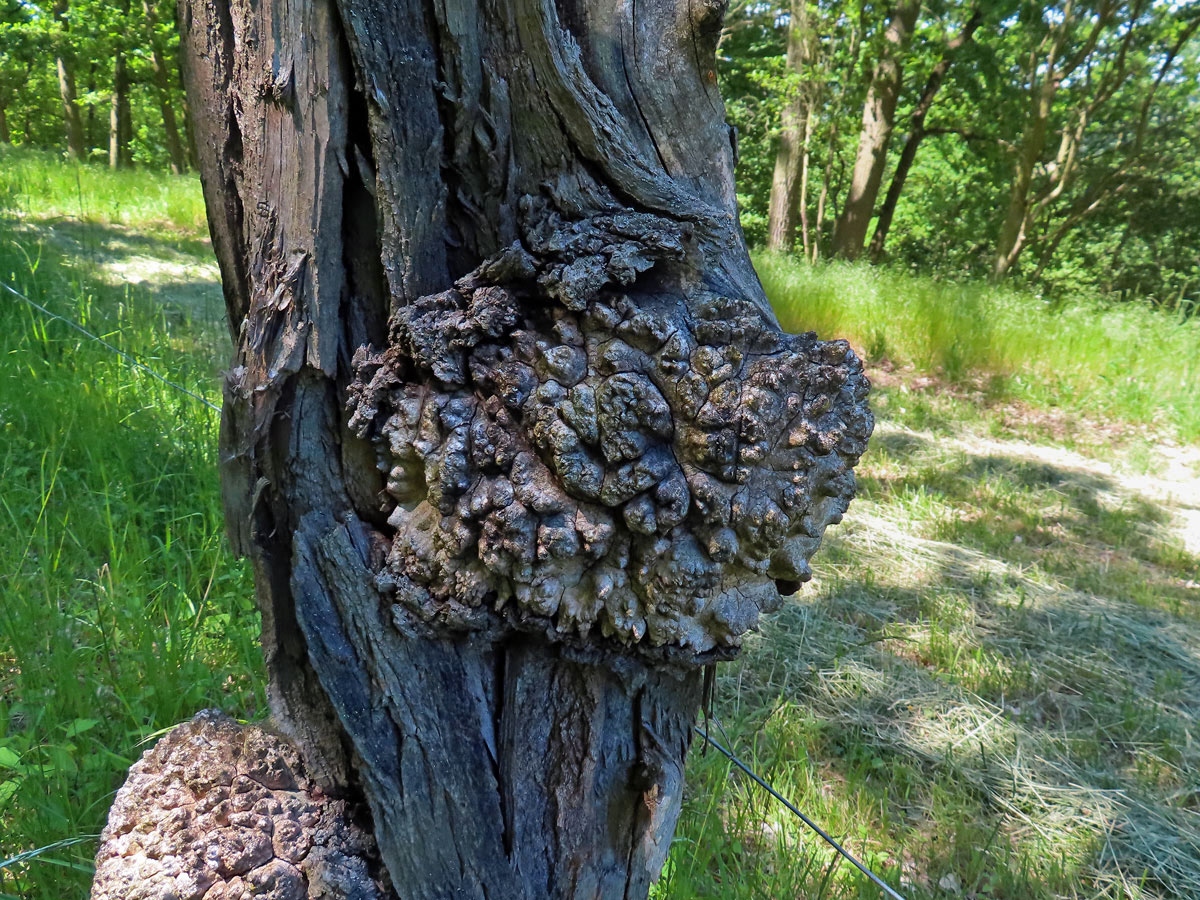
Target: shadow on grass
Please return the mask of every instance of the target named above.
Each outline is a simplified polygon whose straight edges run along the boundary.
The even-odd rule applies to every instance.
[[[784,606],[722,677],[717,708],[739,748],[804,809],[896,877],[902,869],[909,900],[955,895],[1040,900],[1080,894],[1098,898],[1189,898],[1200,896],[1200,749],[1193,738],[1200,715],[1200,651],[1195,592],[1183,586],[1197,562],[1162,536],[1169,519],[1165,510],[1125,490],[1119,477],[1000,454],[947,451],[919,434],[886,432],[875,437],[860,480],[870,505],[846,531],[831,533],[819,559],[817,593]],[[788,865],[778,840],[780,829],[793,828],[716,760],[693,762],[698,784],[724,798],[719,828],[689,807],[682,833],[721,839],[682,874],[705,896],[744,896],[728,886],[750,877],[772,879]],[[840,872],[822,891],[823,865],[794,882],[772,882],[801,896],[864,897],[851,872]],[[797,830],[789,853],[812,852],[812,843]],[[736,861],[742,847],[767,860]]]

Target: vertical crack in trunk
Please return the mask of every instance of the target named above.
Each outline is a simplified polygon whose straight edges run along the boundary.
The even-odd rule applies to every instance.
[[[682,765],[708,662],[735,654],[741,636],[780,601],[775,585],[806,580],[810,554],[847,505],[871,422],[860,365],[844,343],[782,334],[752,269],[736,218],[730,141],[705,60],[719,2],[641,2],[620,13],[596,0],[538,0],[296,0],[282,7],[237,0],[181,0],[190,108],[236,350],[228,378],[221,450],[227,514],[236,545],[254,559],[274,712],[326,788],[368,799],[381,858],[404,900],[585,897],[643,899],[664,860],[682,798]]]

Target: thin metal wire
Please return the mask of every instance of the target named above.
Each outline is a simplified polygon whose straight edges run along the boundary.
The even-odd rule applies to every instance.
[[[130,354],[89,331],[78,323],[53,312],[39,304],[5,282],[0,281],[0,286],[47,317],[64,323],[73,329],[105,347],[122,358],[132,366],[176,390],[196,399],[209,408],[219,413],[221,408],[203,396],[163,376]]]
[[[782,804],[812,830],[886,893],[895,900],[904,900],[904,898],[867,867],[753,770],[752,768],[710,735],[707,730],[694,725],[695,732]]]
[[[707,729],[709,718],[706,714],[705,729],[695,726],[695,732],[783,805],[894,900],[905,899],[867,867],[753,770],[750,766],[711,736]],[[60,321],[116,354],[133,366],[172,388],[197,400],[219,414],[220,408],[201,395],[163,376],[131,355],[89,331],[79,324],[49,310],[1,280],[0,286],[50,319]],[[75,843],[86,838],[81,838],[58,842],[1,862],[0,869],[44,851]],[[724,734],[724,729],[718,721],[718,726]]]

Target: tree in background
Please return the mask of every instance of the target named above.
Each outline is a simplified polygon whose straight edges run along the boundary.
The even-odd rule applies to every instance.
[[[1147,0],[1066,0],[1050,5],[1013,0],[986,4],[957,0],[925,3],[908,29],[912,6],[809,2],[755,4],[734,10],[721,47],[722,75],[732,120],[740,132],[739,198],[748,235],[775,250],[799,244],[807,259],[860,253],[872,217],[876,221],[869,249],[872,260],[900,259],[922,270],[999,278],[1016,277],[1060,290],[1131,293],[1131,289],[1172,304],[1200,291],[1195,261],[1184,252],[1191,220],[1159,216],[1154,210],[1186,208],[1196,183],[1196,165],[1169,149],[1184,146],[1183,129],[1200,116],[1200,84],[1193,75],[1200,4]],[[1136,280],[1114,270],[1133,248],[1148,249],[1145,240],[1169,251],[1160,269],[1139,264]],[[1162,226],[1152,238],[1139,208]],[[904,132],[902,142],[886,139],[892,127]],[[1162,197],[1146,188],[1151,182],[1168,193]]]
[[[11,1],[0,5],[0,135],[28,146],[61,148],[72,158],[80,160],[103,156],[113,168],[142,163],[170,166],[176,173],[186,170],[188,153],[177,113],[182,98],[173,2],[146,0],[107,3],[100,0],[58,0],[53,6]]]
[[[832,249],[834,254],[849,259],[855,259],[861,252],[887,161],[886,157],[902,86],[902,62],[921,7],[920,0],[899,0],[890,13],[887,27],[875,53],[876,59],[864,102],[856,156],[844,205],[835,225]]]
[[[87,154],[84,142],[83,122],[79,106],[75,69],[75,52],[70,40],[69,0],[56,0],[53,9],[53,20],[56,28],[54,41],[56,66],[66,139],[67,153],[77,161],[83,161]]]
[[[888,192],[878,212],[876,225],[870,245],[871,259],[878,261],[882,256],[888,231],[921,143],[927,134],[926,121],[949,70],[962,49],[970,44],[983,19],[982,4],[978,0],[967,11],[967,20],[955,34],[944,41],[939,57],[929,73],[909,118],[909,126],[900,155],[896,162]]]

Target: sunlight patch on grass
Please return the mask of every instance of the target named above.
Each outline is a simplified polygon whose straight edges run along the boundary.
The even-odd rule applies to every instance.
[[[1200,682],[1200,590],[1173,594],[1168,586],[1200,563],[1177,547],[1174,518],[1133,492],[1106,468],[1072,456],[1070,466],[1027,455],[1018,441],[975,447],[969,439],[948,439],[883,423],[862,465],[863,496],[814,562],[815,578],[720,675],[717,712],[737,744],[808,813],[875,863],[911,899],[961,894],[1007,898],[1180,898],[1200,895],[1200,824],[1196,820],[1200,749],[1191,737],[1200,705],[1192,686]],[[848,865],[837,866],[811,835],[780,825],[790,845],[747,839],[770,806],[717,758],[692,757],[689,799],[663,897],[877,897]],[[1111,553],[1126,554],[1147,587],[1133,596],[1124,577],[1092,578],[1094,568]]]

